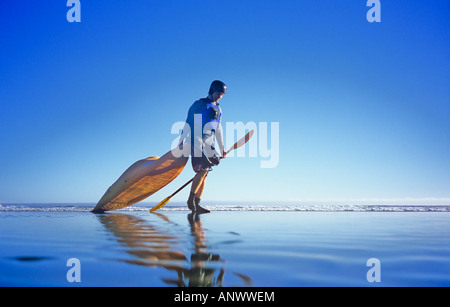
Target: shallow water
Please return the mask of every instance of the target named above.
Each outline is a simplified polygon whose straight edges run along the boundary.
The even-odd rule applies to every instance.
[[[95,214],[82,210],[51,211],[47,210],[22,211],[6,210],[0,212],[0,286],[290,286],[450,286],[450,212],[412,212],[270,211],[217,211],[197,217],[183,210],[171,209],[158,214],[150,214],[148,210],[120,211],[103,214]],[[380,260],[379,274],[381,282],[368,282],[366,275],[370,268],[366,261],[374,257]],[[80,260],[79,273],[82,282],[68,282],[67,273],[72,267],[66,263],[71,257]]]

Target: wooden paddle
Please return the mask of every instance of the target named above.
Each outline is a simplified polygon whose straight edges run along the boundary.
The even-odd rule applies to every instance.
[[[194,177],[191,179],[182,186],[172,194],[171,195],[167,197],[149,211],[152,213],[156,211],[164,206],[169,202],[171,198],[179,192],[193,181]],[[238,141],[227,151],[226,150],[226,155],[232,151],[242,146],[246,143],[247,143],[249,139],[253,136],[254,130],[252,130],[249,132],[242,138]]]

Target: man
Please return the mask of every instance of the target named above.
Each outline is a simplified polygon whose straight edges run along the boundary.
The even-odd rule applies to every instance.
[[[224,158],[226,154],[224,149],[223,140],[222,129],[220,124],[222,113],[221,109],[219,105],[219,101],[226,92],[227,88],[223,81],[216,80],[211,83],[207,97],[198,100],[193,103],[188,112],[186,123],[180,138],[180,147],[185,145],[190,141],[190,152],[192,165],[193,169],[196,174],[193,180],[189,197],[187,203],[189,209],[198,213],[209,213],[210,211],[200,206],[201,198],[205,187],[206,177],[209,171],[212,170],[212,166],[218,165],[221,158]],[[216,140],[222,156],[216,152],[214,145]],[[187,142],[183,144],[186,139]]]

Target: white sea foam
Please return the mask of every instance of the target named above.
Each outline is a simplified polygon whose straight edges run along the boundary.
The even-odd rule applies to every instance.
[[[413,205],[403,204],[395,205],[391,204],[387,205],[381,204],[338,204],[331,202],[318,204],[300,203],[290,202],[285,204],[259,204],[255,203],[249,204],[216,204],[212,203],[203,205],[204,207],[213,211],[232,211],[271,212],[450,212],[450,205]],[[95,204],[4,204],[0,206],[0,212],[90,212],[95,206]],[[139,204],[118,210],[127,212],[146,211],[152,208],[155,204]],[[183,204],[175,204],[169,205],[159,210],[163,212],[172,211],[188,211],[188,208]]]

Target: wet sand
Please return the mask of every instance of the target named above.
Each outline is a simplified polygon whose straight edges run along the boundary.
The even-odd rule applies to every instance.
[[[236,287],[363,286],[450,286],[450,213],[420,212],[271,212],[223,211],[197,216],[184,211],[173,211],[151,214],[147,211],[125,212],[118,211],[102,214],[70,212],[0,212],[0,286],[142,286],[175,287],[179,286]],[[369,282],[367,261],[372,258],[379,259],[380,282]],[[68,282],[68,272],[75,267],[68,264],[68,259],[79,259],[79,282]]]

